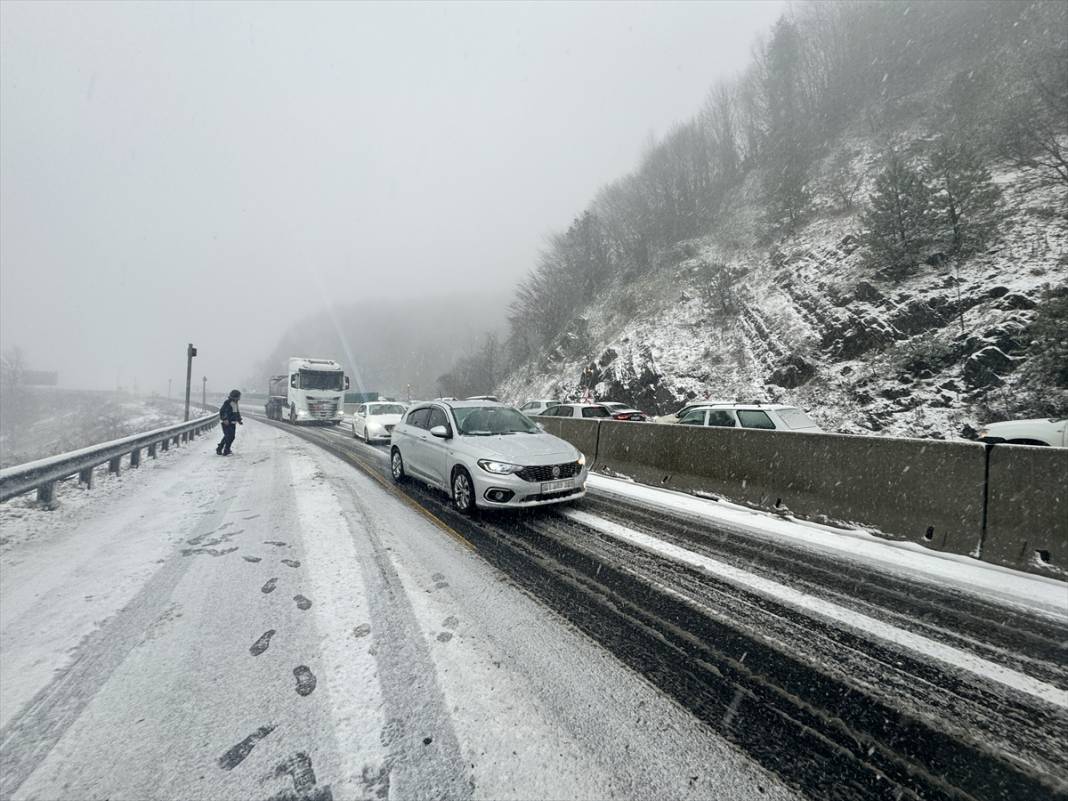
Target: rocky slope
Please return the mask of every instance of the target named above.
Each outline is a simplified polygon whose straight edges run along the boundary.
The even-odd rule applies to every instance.
[[[906,279],[890,280],[862,266],[858,218],[877,168],[874,147],[860,140],[850,143],[856,155],[852,168],[865,179],[850,212],[836,211],[830,195],[818,195],[812,220],[794,234],[769,246],[758,210],[756,178],[752,176],[724,206],[734,210],[705,237],[685,242],[663,255],[659,268],[638,284],[616,286],[577,317],[540,358],[515,370],[498,389],[507,398],[591,396],[630,402],[647,411],[662,413],[694,398],[781,401],[805,407],[829,431],[939,437],[969,436],[983,421],[1028,411],[1019,397],[1043,392],[1023,371],[1029,352],[1028,328],[1047,289],[1068,286],[1068,194],[1063,184],[1052,185],[996,164],[992,172],[1002,191],[1003,220],[986,251],[960,263],[947,263],[936,254]],[[1051,406],[1068,405],[1064,390],[1049,389]]]

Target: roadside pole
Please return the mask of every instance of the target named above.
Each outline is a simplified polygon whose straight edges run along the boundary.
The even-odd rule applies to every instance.
[[[191,386],[191,372],[192,360],[197,354],[197,350],[191,342],[187,346],[187,368],[185,392],[185,407],[184,420],[189,421],[190,394]]]
[[[206,399],[206,384],[207,380],[206,376],[202,378],[202,407],[206,409],[207,408]]]

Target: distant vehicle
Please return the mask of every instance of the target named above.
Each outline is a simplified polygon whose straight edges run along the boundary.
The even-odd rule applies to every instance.
[[[679,420],[679,425],[743,428],[818,433],[823,430],[805,412],[795,407],[779,404],[754,404],[716,403],[689,409]]]
[[[520,407],[520,411],[529,416],[541,414],[544,410],[552,406],[560,405],[561,401],[558,399],[532,399],[527,401]]]
[[[1000,422],[987,424],[979,433],[979,441],[993,443],[1061,447],[1068,447],[1068,418],[1042,418]]]
[[[577,499],[584,495],[587,472],[584,455],[570,444],[545,432],[520,411],[504,404],[481,401],[423,403],[410,409],[392,431],[390,452],[391,472],[395,481],[402,482],[408,477],[417,478],[448,493],[457,509],[464,513],[472,513],[476,507],[517,508],[539,506]]]
[[[337,426],[343,419],[343,392],[349,388],[349,379],[344,374],[340,364],[332,360],[301,357],[290,357],[289,362],[286,411],[286,418],[292,424],[314,423]]]
[[[353,437],[360,437],[369,443],[381,440],[388,440],[395,425],[400,422],[406,408],[402,403],[372,402],[357,405],[352,417],[352,423]]]
[[[471,396],[465,399],[468,400],[477,400],[495,402],[500,402],[496,396],[492,395],[477,395],[475,396]]]
[[[649,416],[644,413],[625,404],[617,402],[599,401],[600,405],[606,407],[610,412],[613,419],[624,421],[633,421],[644,422],[648,420]]]
[[[274,420],[282,420],[284,411],[288,402],[288,375],[278,375],[270,377],[268,384],[268,396],[265,406],[266,418]]]
[[[653,418],[653,423],[664,424],[673,424],[678,423],[682,416],[694,409],[701,407],[727,401],[719,401],[707,399],[702,401],[695,401],[682,406],[679,410],[672,414],[657,416]]]
[[[609,418],[613,415],[604,405],[592,403],[568,403],[550,407],[542,411],[539,416],[548,417],[566,417],[592,419],[600,419]]]

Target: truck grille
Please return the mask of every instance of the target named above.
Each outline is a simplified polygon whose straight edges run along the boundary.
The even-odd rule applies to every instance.
[[[322,419],[332,418],[336,415],[338,406],[337,402],[333,400],[323,400],[319,401],[308,401],[308,407],[310,415]]]
[[[580,473],[581,467],[578,461],[556,465],[525,467],[514,474],[528,482],[545,482],[563,478],[568,478],[576,476]],[[559,468],[559,473],[554,476],[554,468]]]

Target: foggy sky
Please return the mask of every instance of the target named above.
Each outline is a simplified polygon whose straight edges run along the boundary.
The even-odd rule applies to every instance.
[[[94,388],[132,387],[165,393],[168,378],[183,384],[185,342],[199,345],[193,384],[207,374],[211,390],[238,384],[275,345],[291,322],[332,302],[453,294],[473,289],[504,292],[533,265],[547,233],[566,226],[602,185],[633,169],[647,140],[695,113],[711,83],[745,66],[752,43],[784,8],[779,2],[730,3],[260,4],[184,3],[132,4],[3,2],[0,6],[0,347],[22,346],[33,368],[58,370],[63,386]]]

